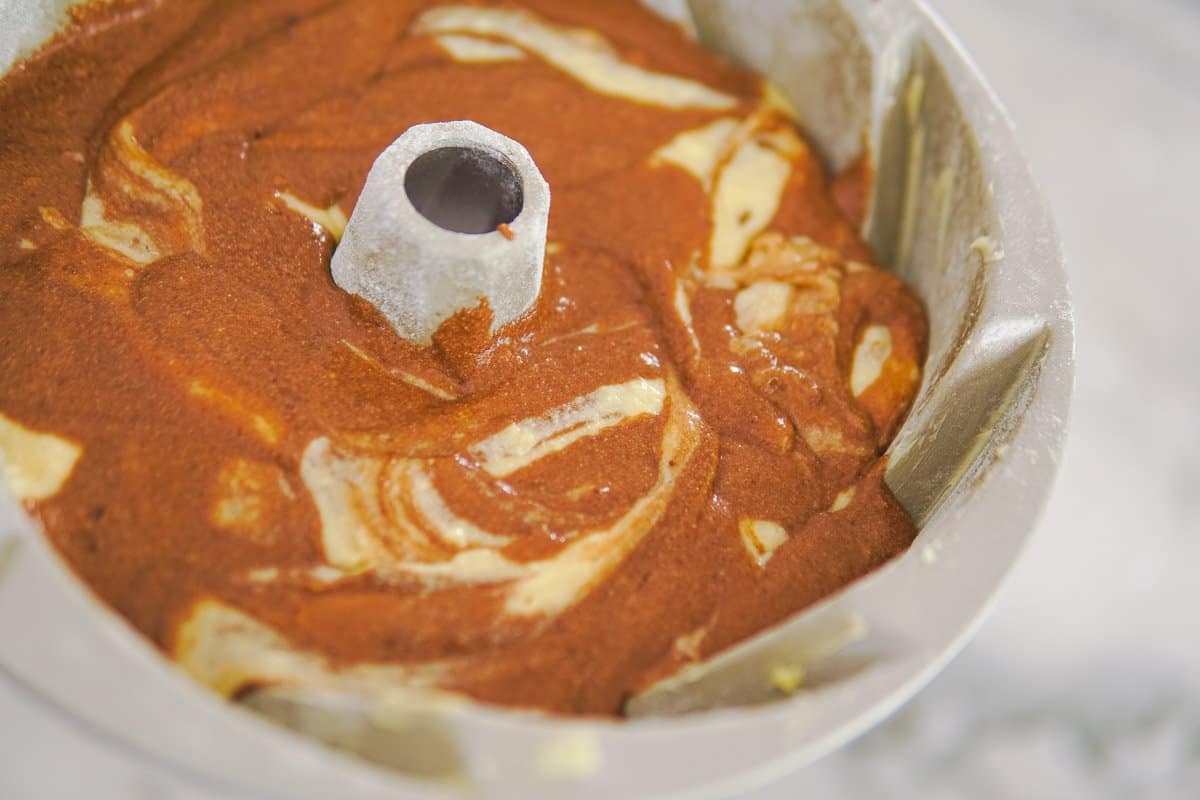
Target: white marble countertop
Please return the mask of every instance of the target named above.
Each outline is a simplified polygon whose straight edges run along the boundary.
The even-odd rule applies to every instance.
[[[1200,273],[1189,262],[1200,250],[1200,5],[1193,0],[1071,2],[1067,0],[934,0],[1008,106],[1056,215],[1066,242],[1079,325],[1078,393],[1063,473],[1039,533],[990,622],[962,656],[898,716],[848,749],[755,796],[841,798],[1195,798],[1200,788],[1200,580],[1200,371],[1200,316],[1190,306],[1200,295]],[[0,680],[0,799],[216,800],[215,796],[179,784],[170,774],[97,743],[68,719],[34,703]]]

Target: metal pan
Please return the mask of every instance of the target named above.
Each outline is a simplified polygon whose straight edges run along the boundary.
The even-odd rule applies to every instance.
[[[654,7],[688,17],[703,42],[765,73],[795,102],[819,148],[833,167],[845,165],[868,141],[879,173],[866,232],[882,258],[919,291],[932,313],[930,360],[921,396],[893,449],[889,483],[923,528],[912,550],[879,572],[754,640],[654,687],[629,703],[630,722],[566,721],[403,695],[369,698],[266,690],[252,694],[240,708],[223,703],[176,671],[72,576],[18,506],[0,491],[0,670],[131,753],[171,765],[197,781],[266,797],[312,798],[437,797],[469,789],[497,797],[724,796],[779,777],[839,746],[887,716],[937,673],[973,633],[1026,542],[1051,488],[1064,436],[1073,380],[1073,324],[1058,238],[999,103],[949,33],[924,5],[912,0],[694,0],[689,4],[659,0]],[[0,4],[0,72],[54,33],[69,2],[9,0]],[[316,739],[356,756],[339,758]],[[309,735],[293,737],[280,724]]]

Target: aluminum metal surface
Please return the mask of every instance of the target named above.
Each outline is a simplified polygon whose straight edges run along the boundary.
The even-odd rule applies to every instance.
[[[70,574],[23,513],[0,491],[0,550],[11,549],[0,569],[0,669],[112,741],[184,771],[199,783],[227,785],[263,797],[417,798],[459,794],[464,787],[495,797],[723,796],[777,778],[857,736],[898,707],[945,665],[973,632],[1023,548],[1051,488],[1066,425],[1073,376],[1073,325],[1058,238],[1000,105],[952,38],[924,6],[909,0],[694,0],[695,26],[705,42],[765,72],[794,100],[822,152],[835,166],[848,162],[865,134],[877,159],[878,178],[867,234],[882,256],[924,297],[932,316],[930,360],[921,396],[892,453],[890,484],[923,526],[911,552],[813,609],[694,670],[665,682],[631,703],[632,722],[563,721],[463,704],[389,702],[265,691],[247,701],[270,718],[364,758],[349,760],[220,700],[182,676]],[[53,31],[64,3],[0,0],[0,42],[0,68]],[[806,674],[796,696],[783,697],[780,674]],[[682,8],[679,2],[658,0],[654,6]]]
[[[405,132],[376,159],[331,264],[333,279],[341,289],[367,299],[385,316],[399,335],[418,344],[429,344],[440,325],[459,311],[473,309],[485,297],[492,315],[493,330],[518,319],[535,305],[541,286],[551,199],[550,188],[524,145],[474,122],[457,121],[417,125]],[[421,162],[441,158],[433,172],[418,172]],[[473,168],[476,162],[492,166],[492,176]],[[431,210],[457,219],[430,220]],[[412,179],[423,174],[428,178],[415,187]],[[507,236],[496,228],[501,223],[509,225]]]

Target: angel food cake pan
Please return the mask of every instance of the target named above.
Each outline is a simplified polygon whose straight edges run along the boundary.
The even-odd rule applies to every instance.
[[[7,77],[23,176],[5,191],[12,230],[3,440],[12,505],[0,595],[1,662],[19,679],[125,742],[206,777],[265,792],[350,784],[366,792],[466,785],[520,797],[573,784],[581,793],[723,791],[796,767],[878,719],[946,661],[978,619],[1023,543],[1051,478],[1070,390],[1071,325],[1055,237],[994,102],[927,15],[904,4],[763,3],[748,8],[695,2],[684,19],[693,36],[751,71],[705,55],[675,28],[630,5],[483,7],[435,4],[337,9],[87,7],[57,43]],[[194,678],[279,722],[376,764],[369,769],[287,736],[198,692],[108,609],[112,606]],[[12,55],[27,52],[60,22],[12,7]],[[52,66],[81,80],[73,110],[47,104],[34,137],[35,112],[55,91]],[[356,52],[319,61],[305,54],[329,37],[355,40]],[[123,36],[140,43],[98,72],[96,59]]]

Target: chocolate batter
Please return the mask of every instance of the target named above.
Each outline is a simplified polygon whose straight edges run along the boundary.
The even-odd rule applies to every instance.
[[[868,167],[832,186],[786,108],[759,78],[715,58],[632,0],[448,5],[422,1],[176,1],[106,4],[81,13],[66,32],[0,82],[0,447],[8,480],[66,559],[97,593],[198,679],[227,694],[265,683],[354,687],[411,686],[463,693],[488,702],[571,713],[618,714],[631,693],[780,621],[884,563],[910,545],[915,528],[882,482],[882,456],[917,391],[927,332],[921,305],[897,279],[879,270],[856,232]],[[536,310],[492,337],[486,305],[451,319],[427,349],[405,343],[371,306],[340,291],[330,279],[330,257],[375,156],[414,123],[471,118],[526,145],[553,189],[544,284]]]

